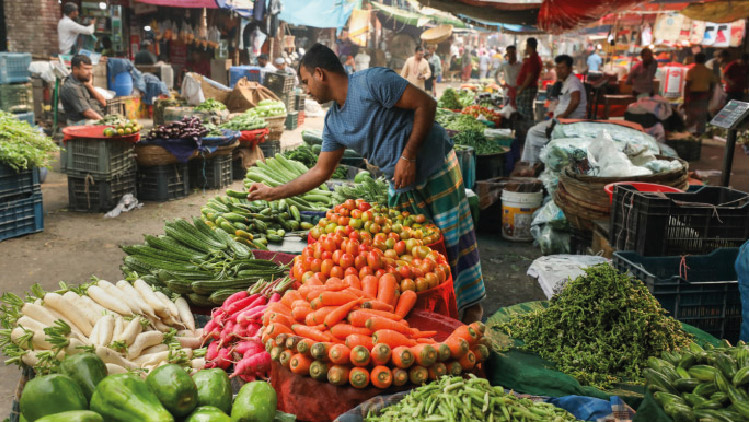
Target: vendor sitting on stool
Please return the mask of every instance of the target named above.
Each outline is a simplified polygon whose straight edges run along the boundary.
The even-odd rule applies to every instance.
[[[587,103],[584,84],[572,72],[573,58],[567,55],[562,55],[555,58],[557,79],[562,82],[562,87],[558,102],[553,112],[554,118],[585,119],[586,115]],[[550,119],[539,123],[529,129],[521,158],[521,161],[532,165],[539,162],[539,155],[542,148],[549,140],[548,130],[552,129],[554,120]],[[517,173],[521,176],[529,176],[533,174]]]
[[[60,98],[66,113],[68,126],[77,126],[86,125],[90,120],[101,120],[103,115],[101,107],[106,107],[106,101],[102,94],[96,91],[92,82],[92,63],[89,57],[81,55],[76,55],[71,60],[71,72],[66,78],[60,91]]]

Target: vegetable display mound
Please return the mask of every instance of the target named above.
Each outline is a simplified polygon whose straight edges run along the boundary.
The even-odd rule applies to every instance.
[[[451,113],[449,114],[443,114],[436,117],[436,121],[447,130],[460,131],[475,130],[483,133],[486,127],[481,121],[477,120],[473,117],[465,114]]]
[[[19,171],[35,167],[41,167],[49,165],[51,161],[50,154],[59,150],[58,146],[42,132],[35,129],[26,122],[16,118],[11,114],[0,111],[0,163],[4,163]]]
[[[546,402],[516,397],[512,391],[507,394],[501,386],[491,386],[487,380],[470,375],[468,379],[455,376],[442,376],[438,381],[416,388],[397,404],[388,407],[379,412],[370,412],[364,422],[453,421],[457,422],[470,421],[538,421],[559,422],[578,421],[575,417],[565,410]]]
[[[438,100],[438,107],[450,109],[459,109],[471,105],[474,101],[474,96],[473,92],[463,90],[457,91],[452,88],[447,88]]]
[[[205,101],[194,108],[195,111],[207,111],[209,112],[214,111],[227,110],[227,106],[213,98],[209,98],[205,100]]]
[[[679,322],[667,314],[642,282],[616,270],[604,263],[586,269],[586,274],[568,283],[560,294],[553,297],[548,308],[531,314],[518,317],[499,327],[510,336],[524,342],[523,348],[557,364],[557,369],[576,378],[581,384],[607,388],[613,383],[628,381],[642,382],[643,370],[649,357],[684,347],[690,343],[690,336],[682,330]]]
[[[149,130],[147,140],[154,140],[158,139],[171,140],[191,139],[196,142],[207,135],[209,131],[202,123],[201,118],[193,116],[194,117],[183,117],[183,119],[169,124],[156,127]]]
[[[508,150],[507,148],[494,142],[491,142],[486,139],[482,131],[471,129],[472,130],[461,131],[453,137],[454,147],[457,145],[464,145],[473,147],[477,155],[489,155],[504,152]]]
[[[220,128],[234,130],[243,130],[247,131],[265,128],[267,126],[267,122],[261,117],[251,112],[252,109],[234,117],[227,122],[221,125]]]
[[[269,99],[260,101],[257,106],[247,111],[246,113],[260,117],[273,117],[287,114],[286,105],[282,102]]]

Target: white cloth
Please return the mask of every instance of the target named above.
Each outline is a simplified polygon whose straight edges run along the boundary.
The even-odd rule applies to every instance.
[[[553,114],[556,117],[564,113],[571,101],[573,92],[580,92],[580,100],[578,105],[571,115],[567,116],[567,118],[578,119],[582,119],[586,118],[587,99],[586,98],[585,88],[582,82],[571,72],[563,83],[562,89],[558,104],[554,109]]]
[[[522,66],[522,63],[518,61],[511,65],[508,61],[504,61],[499,69],[503,72],[505,82],[507,85],[512,87],[516,86],[516,83],[518,75]]]
[[[540,152],[542,148],[546,145],[549,140],[546,135],[546,130],[551,127],[553,120],[549,119],[550,120],[543,121],[533,126],[528,130],[526,140],[522,154],[521,161],[527,162],[533,164],[539,162]]]
[[[355,71],[359,71],[364,70],[369,68],[370,60],[371,60],[370,56],[365,53],[361,52],[356,55],[354,59],[355,63]]]
[[[93,24],[86,26],[74,22],[69,16],[65,15],[58,23],[59,53],[64,55],[68,54],[75,43],[76,43],[78,35],[82,34],[87,35],[92,35],[94,32],[94,26]]]
[[[460,57],[460,49],[458,45],[454,44],[450,46],[450,57]]]

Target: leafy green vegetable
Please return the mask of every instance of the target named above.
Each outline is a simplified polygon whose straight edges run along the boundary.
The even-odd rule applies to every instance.
[[[484,131],[485,127],[483,123],[477,120],[473,117],[469,115],[463,114],[451,113],[451,115],[437,116],[436,121],[447,130],[462,131],[469,130]]]
[[[247,112],[243,113],[233,118],[220,126],[221,128],[235,130],[245,130],[247,131],[265,128],[267,126],[267,122],[262,118],[253,113]]]
[[[318,156],[315,154],[310,146],[306,144],[300,144],[296,149],[287,151],[283,153],[286,158],[296,161],[300,162],[309,168],[311,168],[316,164],[318,160]]]
[[[51,153],[57,152],[60,148],[42,132],[34,128],[26,122],[19,120],[11,114],[0,111],[0,162],[4,163],[19,171],[30,168],[48,166],[52,160]]]
[[[458,109],[462,108],[459,99],[458,93],[452,88],[447,88],[440,97],[438,101],[438,107],[450,109]]]
[[[464,130],[460,132],[453,137],[454,145],[464,145],[473,147],[477,155],[493,154],[505,151],[507,148],[498,144],[495,142],[488,141],[484,136],[483,131],[473,130]]]
[[[202,103],[194,108],[195,111],[214,111],[223,110],[227,109],[227,106],[213,98],[209,98]]]

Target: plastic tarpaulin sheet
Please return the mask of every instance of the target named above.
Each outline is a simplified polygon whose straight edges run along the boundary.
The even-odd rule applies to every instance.
[[[625,10],[639,2],[636,0],[544,0],[539,11],[538,18],[538,25],[543,31],[559,34],[589,23],[597,21],[603,16],[609,13]]]
[[[304,0],[285,0],[283,9],[279,16],[279,20],[295,25],[303,25],[322,28],[330,28],[332,27],[340,29],[345,26],[352,12],[359,2],[355,0],[318,0],[314,1]]]

